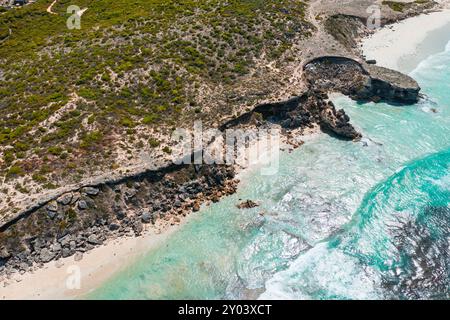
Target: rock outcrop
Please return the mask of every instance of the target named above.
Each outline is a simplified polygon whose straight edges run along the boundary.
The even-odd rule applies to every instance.
[[[368,70],[370,77],[370,82],[367,87],[367,91],[361,90],[357,93],[360,99],[383,100],[393,103],[406,104],[413,104],[418,102],[419,98],[420,87],[416,81],[410,77],[394,70],[374,65],[367,65],[366,68]]]
[[[267,121],[271,123],[279,124],[282,128],[287,130],[298,129],[304,129],[313,127],[316,125],[320,126],[327,133],[332,133],[344,139],[357,140],[361,138],[361,134],[351,125],[350,120],[343,110],[337,111],[333,103],[328,100],[328,95],[322,90],[311,90],[289,100],[276,103],[263,104],[258,106],[251,112],[245,114],[227,123],[221,127],[222,132],[228,128],[244,124],[249,124],[253,122],[257,113],[260,121]]]
[[[310,88],[329,92],[333,91],[340,92],[358,101],[373,101],[377,102],[382,101],[393,104],[412,104],[417,102],[419,98],[420,87],[416,81],[408,76],[396,71],[358,61],[347,57],[327,56],[316,58],[304,65],[304,76]]]
[[[103,244],[108,239],[125,236],[130,233],[140,235],[144,230],[144,224],[154,224],[159,218],[168,221],[180,221],[176,216],[183,215],[198,208],[198,203],[212,200],[235,192],[237,183],[234,179],[234,169],[230,166],[213,165],[196,168],[192,165],[172,166],[156,171],[150,171],[139,176],[116,183],[81,188],[80,190],[61,195],[57,201],[52,201],[11,224],[0,227],[0,274],[23,271],[34,265],[38,265],[62,258],[74,256],[79,259],[81,254]]]
[[[236,206],[239,209],[249,209],[254,208],[259,206],[259,204],[251,200],[247,200],[241,203]]]
[[[350,118],[346,115],[344,110],[336,110],[334,106],[331,102],[328,102],[327,107],[323,109],[320,113],[321,124],[321,128],[325,131],[330,131],[342,138],[347,139],[356,140],[361,139],[362,135],[358,133],[350,123]]]

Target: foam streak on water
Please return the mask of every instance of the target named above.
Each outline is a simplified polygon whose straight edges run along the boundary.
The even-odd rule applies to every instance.
[[[415,106],[400,107],[371,103],[359,105],[344,97],[336,97],[335,103],[346,110],[353,122],[363,133],[365,138],[361,142],[351,143],[324,136],[313,139],[291,154],[281,154],[279,174],[272,176],[260,176],[258,170],[248,173],[236,194],[203,210],[165,243],[97,290],[89,298],[183,299],[242,298],[342,299],[395,298],[448,298],[450,218],[449,208],[450,126],[450,50],[425,60],[412,74],[420,83],[427,98]],[[261,207],[248,210],[238,210],[235,205],[241,199],[261,200]]]

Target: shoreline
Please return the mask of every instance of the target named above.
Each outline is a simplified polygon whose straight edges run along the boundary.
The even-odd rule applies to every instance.
[[[13,279],[7,287],[0,286],[0,299],[72,299],[81,298],[115,275],[129,266],[141,256],[163,243],[175,232],[194,217],[192,213],[173,226],[161,220],[161,226],[153,227],[141,237],[128,237],[109,241],[104,245],[86,253],[83,260],[75,262],[74,257],[70,257],[51,262],[46,266],[31,273],[26,273],[18,276],[17,280]],[[399,65],[400,59],[404,59],[410,63],[422,57],[416,65],[428,56],[437,52],[439,45],[434,46],[438,40],[443,38],[443,28],[450,27],[450,9],[438,12],[411,18],[397,23],[387,28],[382,29],[362,41],[365,53],[369,51],[374,57],[378,58],[378,65],[399,69],[408,67]],[[405,37],[405,32],[411,32],[410,26],[415,24],[418,18],[441,14],[443,11],[448,19],[448,23],[440,24],[444,20],[436,19],[435,23],[421,25],[420,32],[415,30],[414,34],[418,38],[412,39]],[[67,290],[65,283],[70,274],[66,268],[77,264],[81,268],[82,282],[81,290]],[[429,38],[433,42],[433,46],[430,45],[431,53],[426,53],[429,46],[427,42]],[[246,168],[238,172],[238,177],[245,176]],[[408,44],[404,48],[396,38]],[[306,135],[298,139],[308,139],[310,135]],[[395,68],[386,64],[390,63],[395,64]],[[407,27],[395,27],[401,25],[407,25]],[[388,44],[396,44],[394,48]],[[389,33],[391,38],[386,38]],[[391,43],[387,39],[393,39]]]
[[[115,275],[123,271],[144,256],[164,243],[178,230],[197,216],[195,211],[185,216],[180,216],[178,222],[168,221],[159,218],[154,225],[149,225],[140,236],[131,235],[121,238],[107,240],[103,245],[95,248],[83,254],[82,260],[76,261],[74,256],[60,259],[46,264],[41,268],[37,268],[33,271],[22,274],[15,274],[5,287],[0,280],[0,300],[35,299],[61,300],[76,299],[83,299]],[[236,173],[235,180],[245,179],[246,174],[264,165],[262,162],[271,151],[268,146],[255,162],[249,163],[244,167],[235,167]],[[74,273],[73,269],[74,265],[81,272],[80,289],[68,289],[66,283]],[[308,130],[302,135],[294,133],[296,142],[313,139],[318,136],[319,128],[315,127]],[[280,146],[280,153],[295,149],[291,144],[292,140],[284,137]],[[200,211],[211,204],[210,200],[202,205]],[[250,148],[256,147],[254,143]]]
[[[377,65],[385,67],[409,74],[418,66],[421,61],[434,54],[444,51],[450,39],[449,31],[450,29],[450,9],[444,9],[441,11],[419,15],[384,27],[361,41],[360,48],[367,59],[373,59],[377,61]],[[412,33],[415,37],[410,37]]]

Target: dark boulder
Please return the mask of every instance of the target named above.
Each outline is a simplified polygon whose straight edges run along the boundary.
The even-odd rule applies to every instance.
[[[97,196],[99,194],[100,190],[98,188],[90,187],[86,187],[82,188],[81,192],[87,195],[92,196]]]
[[[45,248],[41,250],[39,254],[40,259],[43,263],[47,263],[51,261],[55,258],[56,254],[48,249],[46,248]]]
[[[84,210],[88,209],[88,203],[84,200],[79,200],[77,204],[77,205],[80,210]]]
[[[91,234],[87,239],[87,242],[90,244],[95,245],[99,245],[103,242],[94,234]]]
[[[133,225],[133,229],[134,233],[138,236],[142,234],[143,230],[143,225],[141,221],[135,221]]]
[[[259,206],[259,204],[251,200],[247,200],[237,205],[237,208],[242,209],[247,209],[254,208]]]
[[[63,248],[62,251],[62,257],[65,258],[71,256],[75,253],[75,251],[70,249],[71,248]]]
[[[119,228],[120,230],[120,225],[119,225],[115,223],[111,223],[109,226],[109,230],[114,231],[118,230]]]
[[[146,224],[153,223],[154,223],[154,218],[152,214],[153,213],[148,212],[144,212],[141,217],[142,222]]]
[[[69,194],[65,194],[59,197],[57,200],[58,203],[63,205],[65,206],[70,204],[73,198],[73,194],[71,193],[67,193]]]

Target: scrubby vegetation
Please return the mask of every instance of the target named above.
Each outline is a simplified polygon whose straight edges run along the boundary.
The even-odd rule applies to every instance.
[[[382,4],[387,6],[391,8],[393,10],[397,12],[403,12],[408,9],[415,5],[423,5],[431,3],[433,1],[427,0],[415,0],[417,1],[410,2],[406,2],[388,1],[383,1]]]
[[[24,176],[32,177],[32,181],[52,188],[59,183],[79,180],[86,174],[102,166],[112,168],[120,149],[133,156],[133,146],[138,147],[144,142],[167,153],[171,150],[150,133],[161,132],[196,118],[212,121],[219,113],[227,112],[228,103],[215,108],[204,103],[203,92],[227,95],[246,78],[258,76],[252,73],[260,61],[282,63],[295,39],[307,37],[312,27],[304,21],[305,3],[295,0],[266,1],[262,0],[197,1],[189,0],[98,0],[59,0],[53,8],[55,15],[45,12],[51,1],[47,0],[9,11],[0,16],[0,64],[0,177],[5,181]],[[88,9],[81,18],[81,29],[70,30],[66,27],[67,7],[72,4]]]

